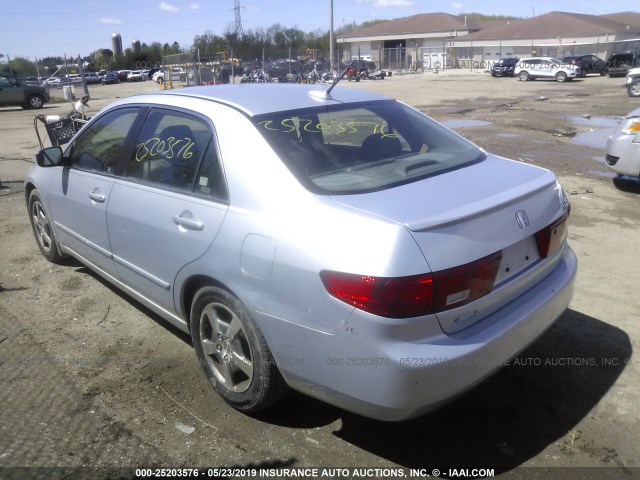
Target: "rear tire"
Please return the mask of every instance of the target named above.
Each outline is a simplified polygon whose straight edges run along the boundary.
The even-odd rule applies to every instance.
[[[637,79],[627,86],[628,95],[631,97],[640,97],[640,79]]]
[[[43,107],[44,103],[44,98],[39,95],[31,95],[27,100],[26,105],[22,108],[31,109],[40,109]]]
[[[287,392],[287,386],[279,371],[262,333],[240,301],[227,291],[216,287],[204,287],[197,292],[192,304],[190,316],[190,325],[193,344],[205,375],[216,392],[230,405],[239,411],[254,412],[265,408],[281,398]]]

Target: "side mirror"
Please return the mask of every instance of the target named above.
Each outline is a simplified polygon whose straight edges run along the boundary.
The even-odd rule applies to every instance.
[[[43,167],[47,167],[60,166],[64,164],[63,154],[62,150],[58,145],[53,147],[49,147],[41,150],[36,154],[36,159],[38,166]]]

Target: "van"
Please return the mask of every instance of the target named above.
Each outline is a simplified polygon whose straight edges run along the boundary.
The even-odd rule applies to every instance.
[[[607,61],[605,68],[605,72],[611,77],[618,77],[625,76],[630,68],[640,67],[639,59],[640,53],[637,49],[636,51],[631,51],[615,53],[612,54]]]

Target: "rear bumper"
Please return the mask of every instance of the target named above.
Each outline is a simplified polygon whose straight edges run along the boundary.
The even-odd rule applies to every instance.
[[[572,297],[577,265],[576,256],[567,245],[557,266],[549,275],[518,298],[479,322],[455,334],[445,335],[434,317],[411,319],[400,326],[398,320],[384,319],[355,310],[338,334],[329,335],[307,330],[293,342],[294,332],[283,342],[276,342],[274,356],[287,382],[295,389],[350,411],[369,417],[387,421],[399,421],[419,416],[446,403],[485,379],[532,343],[566,310]]]

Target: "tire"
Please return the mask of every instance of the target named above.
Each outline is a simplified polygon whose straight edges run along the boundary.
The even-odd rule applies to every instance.
[[[629,96],[632,97],[640,97],[640,79],[636,79],[636,80],[631,83],[631,84],[627,85],[627,91]]]
[[[524,71],[519,72],[518,76],[520,80],[521,81],[525,81],[529,80],[530,76],[529,76],[528,72],[523,70]]]
[[[567,74],[564,72],[557,72],[555,76],[556,80],[557,81],[561,83],[567,81]]]
[[[43,256],[49,261],[53,263],[60,263],[65,257],[60,252],[50,220],[46,211],[44,208],[38,190],[34,189],[29,196],[28,206],[29,210],[29,216],[32,228],[39,248]]]
[[[156,80],[159,85],[161,85],[165,82],[164,81],[161,77],[158,77],[157,80]]]
[[[246,309],[238,299],[225,290],[215,287],[204,287],[197,292],[193,302],[190,314],[190,325],[193,344],[205,375],[214,389],[229,405],[242,412],[255,412],[263,409],[281,398],[287,392],[287,386],[278,369],[264,337]]]
[[[38,95],[31,95],[27,100],[27,102],[25,108],[32,109],[40,109],[43,107],[44,103],[44,99],[42,96]]]

